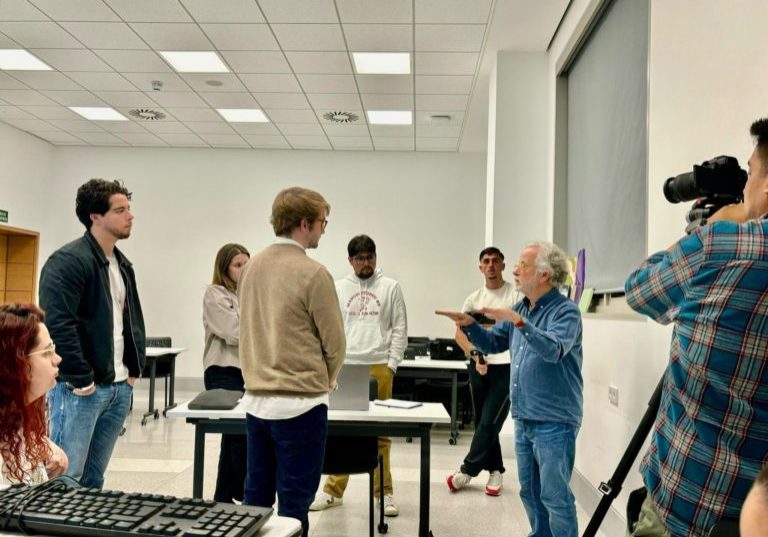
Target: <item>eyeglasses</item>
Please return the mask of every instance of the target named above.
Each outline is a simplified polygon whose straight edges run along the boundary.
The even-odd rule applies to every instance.
[[[54,343],[51,343],[50,345],[44,348],[27,354],[28,357],[30,357],[38,355],[42,355],[48,358],[52,358],[56,352],[56,347]]]
[[[514,269],[522,271],[532,267],[534,266],[533,264],[529,264],[523,261],[519,261],[514,265]]]
[[[315,220],[321,222],[322,230],[324,231],[326,228],[328,224],[328,219],[324,218],[319,218]]]
[[[352,258],[354,262],[361,263],[366,263],[366,262],[370,263],[376,260],[376,254],[370,254],[366,255],[356,255]]]

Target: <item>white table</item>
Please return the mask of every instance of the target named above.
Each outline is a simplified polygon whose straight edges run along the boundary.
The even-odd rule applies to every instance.
[[[387,436],[420,438],[420,492],[419,537],[429,537],[430,442],[432,425],[439,423],[450,424],[450,418],[441,403],[425,403],[413,409],[399,409],[379,406],[371,403],[367,411],[333,410],[328,412],[328,434],[355,436]],[[167,417],[184,418],[195,427],[195,439],[193,473],[193,497],[202,498],[204,463],[205,435],[211,433],[245,434],[245,412],[240,405],[234,409],[225,411],[217,410],[190,410],[186,402],[167,412]]]
[[[178,355],[186,350],[186,348],[176,347],[146,347],[145,351],[150,367],[149,406],[148,411],[144,414],[141,422],[142,426],[146,424],[147,418],[152,417],[159,420],[159,410],[154,408],[154,403],[156,372],[156,367],[158,358],[169,356],[170,362],[169,383],[167,387],[166,394],[167,401],[163,410],[164,416],[167,411],[175,406],[174,399],[175,377],[175,360]]]
[[[405,378],[447,379],[451,381],[451,435],[449,438],[449,444],[455,445],[458,437],[457,416],[458,382],[458,374],[461,372],[467,372],[467,360],[447,360],[415,359],[413,360],[403,360],[398,367],[397,376]]]

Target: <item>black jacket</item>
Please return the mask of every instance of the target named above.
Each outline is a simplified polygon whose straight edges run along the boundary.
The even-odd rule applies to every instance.
[[[48,258],[41,272],[39,295],[40,304],[46,315],[46,324],[62,361],[59,367],[59,380],[69,382],[75,387],[86,387],[92,382],[99,384],[111,384],[115,379],[112,299],[109,284],[109,262],[90,231],[86,231],[84,236],[69,243],[57,250]],[[145,328],[132,265],[116,247],[114,251],[126,289],[126,305],[123,312],[124,355],[123,360],[132,377],[139,377],[145,363]]]

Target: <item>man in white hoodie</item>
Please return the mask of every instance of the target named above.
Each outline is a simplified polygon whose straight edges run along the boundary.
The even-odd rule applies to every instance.
[[[393,376],[403,358],[407,343],[407,321],[406,308],[400,285],[396,280],[383,276],[380,269],[376,268],[376,247],[374,241],[366,235],[360,235],[352,238],[348,245],[348,260],[354,272],[335,282],[342,313],[347,341],[345,364],[358,364],[369,365],[370,373],[378,382],[378,399],[387,399],[392,397]],[[349,475],[330,475],[326,480],[322,492],[311,506],[309,510],[317,511],[341,505]],[[389,438],[379,437],[379,453],[383,456],[384,479],[384,512],[386,516],[397,516],[400,512],[394,501],[389,459],[391,442]],[[375,481],[375,494],[379,494],[378,469]]]

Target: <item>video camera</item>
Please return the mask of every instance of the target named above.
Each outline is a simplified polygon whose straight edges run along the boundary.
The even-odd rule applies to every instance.
[[[668,179],[664,182],[663,191],[666,199],[671,203],[677,203],[687,201],[696,200],[686,218],[688,225],[685,232],[689,233],[695,228],[705,223],[710,216],[722,207],[743,201],[743,191],[747,178],[747,172],[740,167],[737,158],[729,156],[718,156],[699,165],[693,165],[693,172],[687,172]]]

